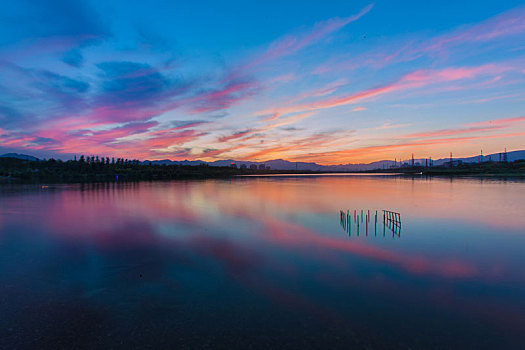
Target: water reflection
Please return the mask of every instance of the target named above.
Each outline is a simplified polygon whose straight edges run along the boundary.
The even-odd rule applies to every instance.
[[[516,215],[523,207],[524,183],[434,180],[373,177],[238,178],[227,181],[196,181],[136,183],[0,187],[0,348],[71,346],[79,342],[86,347],[100,346],[113,347],[201,347],[205,338],[210,347],[330,347],[367,346],[379,348],[394,347],[518,347],[525,322],[520,310],[525,306],[525,272],[521,248],[525,242],[523,215]],[[403,236],[399,216],[368,209],[341,212],[340,224],[353,238],[342,235],[333,215],[341,208],[393,208],[403,215]]]

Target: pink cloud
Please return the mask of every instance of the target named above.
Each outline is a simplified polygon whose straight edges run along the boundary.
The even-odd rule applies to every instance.
[[[392,45],[385,45],[373,51],[362,54],[357,57],[346,58],[336,63],[332,57],[331,62],[321,64],[313,70],[314,74],[324,74],[328,72],[339,72],[345,70],[351,70],[362,67],[374,67],[379,68],[401,62],[409,62],[424,56],[443,56],[448,54],[452,48],[462,48],[470,45],[509,38],[525,32],[525,7],[519,7],[505,12],[478,23],[464,26],[449,33],[437,35],[433,37],[420,40],[406,38],[403,42]]]
[[[472,123],[468,124],[468,125],[473,127],[482,126],[489,126],[506,125],[510,125],[516,123],[525,122],[525,116],[519,116],[521,117],[504,118],[491,120]]]
[[[299,94],[288,102],[290,104],[301,100],[308,99],[315,97],[320,97],[330,95],[334,93],[338,89],[343,86],[347,85],[348,83],[347,79],[342,78],[335,81],[327,84],[320,88],[315,89]]]
[[[82,153],[114,156],[139,157],[143,158],[158,155],[160,151],[165,155],[170,155],[169,149],[197,139],[206,134],[192,129],[204,123],[199,121],[193,122],[167,129],[151,130],[159,124],[153,120],[148,122],[133,122],[105,130],[92,130],[86,129],[73,132],[72,129],[56,129],[42,130],[27,134],[18,134],[0,135],[0,144],[4,147],[21,148],[35,150],[50,150],[56,152],[74,154]],[[137,136],[132,139],[125,139],[130,136]]]
[[[277,58],[293,54],[306,47],[316,43],[333,33],[341,29],[350,23],[356,21],[367,13],[373,8],[373,3],[361,9],[357,14],[343,18],[334,18],[318,23],[308,32],[302,35],[291,36],[290,35],[277,40],[270,44],[267,50],[262,54],[240,68],[239,70],[243,71]]]
[[[227,142],[241,138],[245,137],[245,136],[253,134],[255,131],[251,129],[248,130],[237,132],[227,136],[223,136],[219,138],[218,139],[219,142]]]
[[[451,135],[472,133],[481,132],[491,131],[501,129],[505,126],[501,126],[493,125],[495,126],[477,127],[463,128],[438,130],[426,132],[415,133],[402,136],[405,138],[427,138],[439,136],[446,136]]]
[[[248,140],[261,133],[274,129],[278,127],[295,123],[303,119],[310,117],[314,112],[307,112],[293,115],[285,118],[281,118],[279,121],[270,123],[270,124],[255,129],[251,129],[239,131],[229,135],[218,138],[218,142],[227,142],[238,139],[242,138],[242,142]],[[272,121],[276,118],[271,117],[264,120],[265,121]]]
[[[244,82],[231,82],[222,88],[217,89],[199,94],[197,96],[186,99],[181,105],[188,103],[195,106],[190,109],[195,113],[201,113],[220,110],[227,108],[253,95],[258,87],[257,83],[250,81]]]
[[[515,35],[525,31],[525,8],[517,8],[502,13],[478,24],[474,25],[467,29],[461,29],[450,34],[440,36],[430,42],[428,46],[424,47],[422,51],[427,52],[438,52],[446,48],[464,43],[493,40],[502,37]]]
[[[406,74],[393,83],[377,87],[360,91],[352,94],[318,100],[313,102],[280,107],[273,109],[269,109],[258,112],[258,114],[271,114],[270,120],[276,119],[283,115],[311,110],[315,110],[331,108],[351,104],[382,95],[412,88],[418,88],[433,84],[437,84],[441,83],[466,79],[472,79],[482,75],[498,74],[502,72],[512,70],[512,67],[504,65],[497,65],[488,64],[474,67],[454,67],[437,70],[417,70]]]
[[[387,144],[362,147],[357,148],[323,152],[312,153],[293,156],[287,159],[294,161],[315,161],[322,164],[339,164],[346,161],[354,161],[356,157],[368,156],[394,152],[395,150],[409,147],[416,150],[420,147],[447,145],[447,147],[454,144],[462,144],[470,141],[484,139],[505,138],[525,136],[525,132],[517,132],[515,133],[507,133],[477,136],[452,137],[445,138],[416,140],[405,142],[399,142]]]

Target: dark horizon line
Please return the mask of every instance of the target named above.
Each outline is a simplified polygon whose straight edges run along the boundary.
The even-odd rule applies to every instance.
[[[72,155],[70,159],[64,159],[60,157],[47,157],[39,158],[30,154],[13,152],[10,152],[0,155],[1,158],[9,154],[14,154],[16,155],[33,157],[39,160],[54,159],[64,161],[73,160],[82,156],[86,157],[98,157],[101,159],[119,159],[133,161],[137,160],[142,163],[145,162],[158,162],[162,161],[179,162],[193,162],[212,163],[224,161],[239,163],[263,163],[275,161],[285,161],[291,163],[296,163],[313,164],[321,166],[328,166],[363,165],[369,165],[374,163],[389,162],[403,164],[403,162],[411,162],[412,158],[396,160],[398,158],[390,159],[383,159],[366,163],[350,163],[328,164],[323,164],[315,162],[295,161],[279,158],[262,161],[250,160],[237,160],[232,158],[228,159],[220,159],[212,161],[206,161],[199,159],[191,160],[187,159],[179,160],[174,160],[166,158],[162,159],[157,159],[149,160],[151,159],[140,160],[135,158],[113,157],[94,155],[88,155],[82,154],[76,155]],[[525,151],[525,149],[517,149],[519,150],[514,150],[487,154],[483,155],[480,154],[468,156],[454,156],[452,152],[452,159],[458,159],[473,158],[483,156],[483,158],[501,154]],[[433,161],[449,160],[451,157],[447,157],[432,159],[432,157],[424,158],[417,158],[413,157],[414,161],[428,160],[430,159]]]

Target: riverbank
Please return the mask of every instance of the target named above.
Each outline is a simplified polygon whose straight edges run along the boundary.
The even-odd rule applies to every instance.
[[[451,167],[449,166],[424,167],[420,166],[386,169],[375,170],[371,172],[384,173],[399,173],[409,175],[420,174],[430,176],[507,176],[520,177],[525,176],[525,160],[519,160],[512,162],[495,162],[473,163],[466,163]]]
[[[114,163],[99,161],[90,162],[82,161],[63,161],[51,159],[44,161],[31,161],[14,158],[0,158],[0,182],[52,183],[100,182],[165,180],[184,179],[229,178],[241,175],[305,175],[326,174],[326,172],[314,171],[240,169],[235,167],[226,167],[210,166],[206,164],[198,165],[170,165],[142,164],[137,161],[121,161]],[[434,167],[409,167],[372,170],[352,173],[361,174],[387,174],[437,176],[455,176],[514,177],[525,177],[525,159],[512,162],[490,162],[474,164],[463,164],[453,167],[438,166]],[[344,172],[333,172],[334,176]]]

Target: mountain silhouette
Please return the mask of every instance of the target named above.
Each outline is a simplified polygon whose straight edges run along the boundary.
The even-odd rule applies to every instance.
[[[384,160],[368,163],[353,163],[334,165],[323,165],[312,162],[294,162],[281,159],[270,160],[265,162],[247,161],[240,161],[232,159],[220,160],[209,162],[201,160],[190,160],[174,161],[167,159],[161,160],[146,160],[140,163],[145,164],[188,165],[194,166],[206,164],[210,166],[229,166],[234,162],[238,168],[243,164],[249,167],[253,164],[257,166],[263,164],[274,170],[322,171],[332,172],[335,171],[339,172],[344,171],[363,171],[386,168],[390,168],[396,164],[395,160]],[[39,159],[30,155],[14,153],[7,153],[0,156],[0,158],[14,158],[35,161]],[[521,159],[525,159],[525,150],[511,151],[507,153],[507,161],[513,161]],[[472,157],[452,158],[455,160],[460,160],[466,163],[478,163],[481,156],[477,155]],[[499,161],[500,157],[500,153],[494,153],[483,156],[483,161]],[[433,165],[438,166],[450,161],[450,158],[433,159]],[[414,164],[425,165],[425,158],[418,158],[414,160]],[[403,163],[411,165],[412,159],[397,161],[398,166]]]

